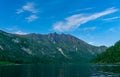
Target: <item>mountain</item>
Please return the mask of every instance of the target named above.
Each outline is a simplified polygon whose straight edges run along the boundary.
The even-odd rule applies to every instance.
[[[35,33],[24,35],[19,35],[15,34],[7,33],[3,31],[0,31],[0,61],[8,61],[18,63],[27,63],[31,62],[34,63],[38,63],[57,62],[61,63],[64,62],[85,62],[90,60],[98,54],[106,50],[106,48],[105,46],[101,46],[99,47],[88,44],[85,42],[71,35],[67,34],[59,34],[55,33],[45,34],[35,34]]]
[[[92,60],[92,62],[97,63],[101,63],[99,64],[103,63],[102,64],[117,63],[120,63],[120,41],[116,42],[114,46],[109,47],[106,51],[98,55],[97,56],[96,58]]]

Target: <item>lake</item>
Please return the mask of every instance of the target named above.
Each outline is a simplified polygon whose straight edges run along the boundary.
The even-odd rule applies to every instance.
[[[40,64],[36,65],[12,65],[4,66],[0,66],[0,77],[120,77],[120,66],[118,65],[98,65],[82,64]]]

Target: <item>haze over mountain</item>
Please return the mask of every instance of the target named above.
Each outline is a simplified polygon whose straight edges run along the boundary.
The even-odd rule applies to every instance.
[[[71,35],[67,34],[59,34],[55,33],[45,34],[33,34],[35,33],[23,35],[13,34],[7,33],[3,31],[0,31],[0,61],[7,61],[19,63],[30,62],[36,63],[36,62],[40,63],[38,62],[86,62],[90,60],[98,54],[106,50],[106,48],[105,46],[101,46],[99,47],[88,44],[85,42]]]

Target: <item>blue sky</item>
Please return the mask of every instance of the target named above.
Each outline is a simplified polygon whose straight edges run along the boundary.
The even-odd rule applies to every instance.
[[[116,41],[120,40],[120,0],[11,0],[0,0],[0,29],[5,31],[7,32],[19,34],[36,33],[45,34],[53,32],[62,33],[71,34],[85,41],[90,44],[97,45],[97,46],[102,45],[110,46],[114,44]]]

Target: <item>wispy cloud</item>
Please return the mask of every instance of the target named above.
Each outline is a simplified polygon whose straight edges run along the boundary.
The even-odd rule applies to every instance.
[[[111,32],[116,32],[116,30],[113,26],[112,28],[109,28],[108,31]]]
[[[22,9],[17,9],[17,12],[15,13],[20,14],[24,12],[24,10]]]
[[[16,26],[13,26],[5,28],[5,30],[9,31],[12,32],[10,31],[14,31],[18,30],[18,27],[17,26],[19,25],[14,25]]]
[[[88,32],[88,31],[92,31],[97,29],[97,27],[86,27],[88,28],[84,28],[83,31]]]
[[[15,34],[22,35],[26,35],[27,33],[21,31],[17,31],[13,33]]]
[[[109,21],[113,20],[120,19],[120,16],[115,16],[117,17],[114,17],[103,19],[105,21]]]
[[[83,24],[87,23],[88,22],[96,19],[109,14],[113,13],[118,11],[118,9],[114,8],[110,8],[106,10],[98,13],[90,14],[92,15],[80,14],[72,15],[72,16],[65,18],[65,20],[64,21],[60,21],[54,24],[53,27],[54,30],[62,32],[67,31],[69,31],[77,28]]]
[[[37,15],[36,15],[31,15],[31,16],[24,18],[29,22],[33,21],[39,18],[38,17]]]
[[[87,8],[79,9],[72,11],[68,12],[70,13],[74,13],[82,11],[87,11],[93,9],[92,6],[91,8]]]
[[[38,8],[37,10],[35,6],[36,4],[32,2],[29,2],[24,5],[19,9],[18,8],[16,13],[19,14],[21,14],[25,12],[27,12],[31,13],[31,15],[27,17],[24,18],[29,22],[30,22],[39,18],[37,15],[38,11],[39,12]]]
[[[20,14],[26,11],[28,12],[35,13],[39,12],[39,10],[35,8],[35,3],[31,2],[26,3],[28,4],[23,5],[21,9],[17,9],[17,12],[15,13]]]
[[[9,32],[13,34],[25,35],[29,33],[24,32],[19,29],[18,29],[17,25],[15,26],[14,26],[6,28],[5,29]]]

